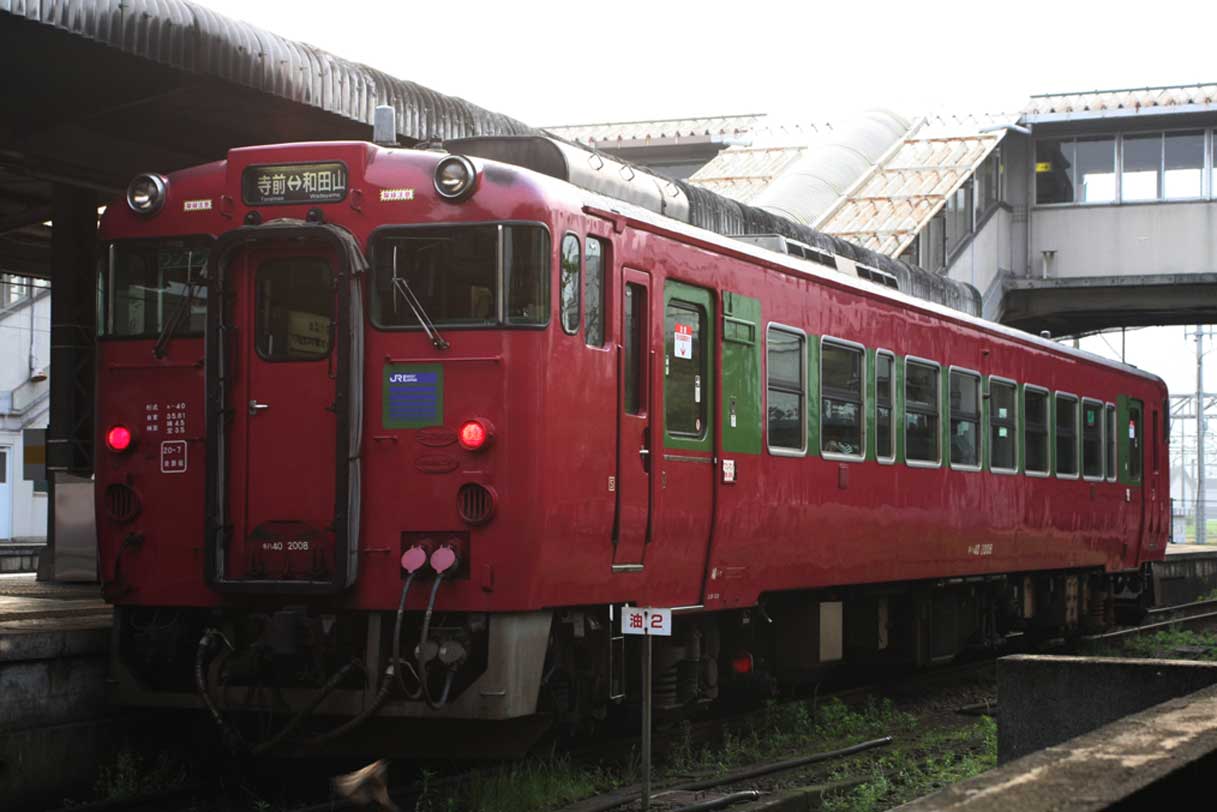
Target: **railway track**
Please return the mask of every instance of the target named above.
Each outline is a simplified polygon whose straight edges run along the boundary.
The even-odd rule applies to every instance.
[[[1135,626],[1083,637],[1083,642],[1118,642],[1166,630],[1183,628],[1189,629],[1217,627],[1217,599],[1213,599],[1151,609],[1147,613],[1147,618],[1150,622]]]

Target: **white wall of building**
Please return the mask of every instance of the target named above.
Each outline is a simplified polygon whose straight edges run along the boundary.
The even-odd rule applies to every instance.
[[[1049,262],[1047,275],[1052,278],[1135,275],[1212,273],[1217,271],[1217,204],[1210,202],[1160,203],[1038,208],[1032,211],[1032,276],[1040,276],[1042,251],[1055,251]]]
[[[31,382],[31,340],[33,367],[49,373],[50,351],[50,296],[35,288],[31,314],[31,302],[13,290],[14,277],[5,277],[0,283],[0,446],[6,447],[8,454],[7,478],[8,504],[0,504],[0,512],[9,511],[11,531],[6,538],[19,539],[44,539],[47,534],[47,494],[34,492],[34,482],[23,477],[23,433],[25,428],[46,428],[49,415],[49,380],[37,383]],[[35,285],[44,286],[48,283],[37,281]]]

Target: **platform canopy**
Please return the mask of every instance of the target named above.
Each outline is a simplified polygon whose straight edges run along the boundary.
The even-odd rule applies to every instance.
[[[391,103],[398,111],[399,138],[404,145],[428,139],[533,132],[522,122],[238,21],[183,0],[0,0],[0,74],[5,77],[0,109],[0,271],[46,275],[50,232],[41,224],[51,218],[51,186],[56,183],[96,189],[103,199],[122,190],[132,175],[145,170],[167,171],[222,158],[230,147],[261,143],[370,137],[374,107]]]

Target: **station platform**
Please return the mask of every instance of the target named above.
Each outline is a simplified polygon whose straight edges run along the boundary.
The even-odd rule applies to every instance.
[[[1152,563],[1154,598],[1155,605],[1162,606],[1178,605],[1209,597],[1217,590],[1217,545],[1167,544],[1165,560]]]
[[[1100,810],[1173,809],[1211,794],[1211,777],[1217,765],[1217,685],[1168,700],[1078,736],[1010,761],[985,773],[898,808],[902,812],[955,812],[1013,812],[1088,812]],[[999,693],[999,718],[1005,713],[1006,699]],[[1039,719],[1047,718],[1051,710],[1041,709]]]
[[[113,724],[106,701],[106,682],[112,618],[111,608],[102,600],[98,584],[61,584],[37,582],[33,574],[0,575],[0,714],[0,808],[28,808],[30,804],[87,779],[83,768],[92,766],[114,746]]]

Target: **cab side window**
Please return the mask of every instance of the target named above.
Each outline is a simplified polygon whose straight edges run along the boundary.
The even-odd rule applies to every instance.
[[[581,252],[578,238],[572,234],[566,234],[563,239],[561,247],[560,274],[560,297],[561,323],[566,334],[575,335],[579,329],[581,303],[580,298]]]
[[[584,297],[584,328],[586,345],[592,347],[603,347],[605,333],[604,320],[605,313],[604,296],[605,264],[608,258],[607,242],[594,237],[587,237],[585,249],[583,299]]]

